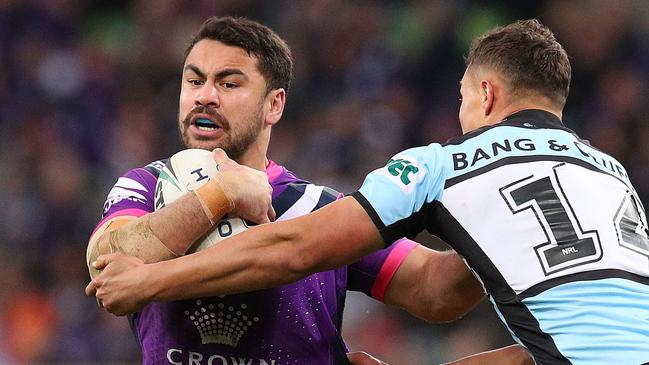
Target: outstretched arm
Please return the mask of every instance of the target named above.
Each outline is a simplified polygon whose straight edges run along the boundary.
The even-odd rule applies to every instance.
[[[103,273],[93,280],[86,289],[89,295],[95,295],[110,312],[117,314],[126,314],[137,310],[149,300],[173,300],[219,294],[229,294],[271,287],[295,281],[312,273],[327,270],[356,261],[363,256],[384,246],[383,240],[374,224],[363,208],[354,198],[346,197],[307,215],[290,220],[253,227],[216,245],[199,252],[172,260],[146,265],[133,264],[133,260],[117,255],[102,256],[96,261],[99,268],[106,266]],[[116,265],[111,269],[113,260]]]
[[[441,252],[432,250],[420,245],[410,252],[396,272],[389,285],[384,298],[385,303],[399,307],[418,317],[433,323],[448,322],[458,319],[472,309],[484,298],[485,294],[481,285],[473,275],[458,254],[454,251]]]

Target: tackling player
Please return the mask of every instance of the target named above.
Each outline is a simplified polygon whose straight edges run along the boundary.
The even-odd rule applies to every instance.
[[[120,254],[100,257],[96,265],[106,271],[88,287],[114,312],[128,312],[151,300],[164,300],[172,296],[235,290],[244,282],[249,289],[289,282],[311,273],[351,262],[390,243],[397,237],[413,235],[424,229],[445,238],[465,259],[489,292],[491,301],[516,340],[527,349],[538,365],[574,364],[581,365],[639,364],[649,362],[649,243],[646,213],[621,163],[593,147],[562,124],[561,119],[572,73],[567,54],[549,29],[533,19],[497,28],[474,40],[467,56],[467,67],[461,82],[462,103],[459,114],[464,135],[448,142],[405,150],[389,160],[386,166],[369,174],[359,191],[310,215],[290,221],[261,225],[194,255],[146,266]]]
[[[123,252],[151,263],[182,255],[226,213],[262,223],[277,215],[279,221],[307,213],[335,200],[338,195],[330,189],[308,183],[266,157],[271,129],[281,118],[291,77],[292,61],[288,46],[271,30],[253,21],[226,17],[207,19],[188,47],[184,64],[179,107],[180,134],[186,147],[209,149],[223,148],[240,166],[218,149],[213,154],[221,172],[205,185],[161,209],[154,212],[154,187],[164,161],[158,161],[123,174],[109,193],[102,218],[91,238],[88,249],[88,263],[93,262],[100,253]],[[234,290],[202,293],[191,300],[148,303],[129,318],[141,346],[144,364],[202,364],[341,364],[347,362],[345,345],[339,333],[346,290],[362,291],[378,300],[400,307],[430,321],[447,321],[458,317],[477,303],[485,294],[456,253],[435,252],[402,238],[388,248],[362,258],[348,266],[313,274],[295,283],[239,295],[222,295],[247,290],[246,284]],[[425,283],[439,281],[439,277],[445,278],[438,291],[423,291]],[[94,277],[98,272],[91,268]]]

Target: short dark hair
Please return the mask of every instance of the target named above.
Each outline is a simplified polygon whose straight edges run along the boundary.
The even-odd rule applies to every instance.
[[[184,56],[184,61],[195,45],[200,41],[204,39],[216,40],[227,45],[241,48],[258,59],[259,72],[264,76],[267,86],[267,91],[282,88],[288,93],[292,77],[293,61],[290,49],[285,41],[269,28],[255,21],[249,19],[236,17],[211,17],[206,20],[191,41],[186,50]]]
[[[517,21],[504,27],[497,27],[472,41],[466,61],[466,66],[483,66],[490,67],[499,72],[509,81],[513,92],[525,93],[530,90],[539,92],[563,107],[569,92],[569,87],[571,76],[571,67],[567,54],[550,29],[535,19]]]

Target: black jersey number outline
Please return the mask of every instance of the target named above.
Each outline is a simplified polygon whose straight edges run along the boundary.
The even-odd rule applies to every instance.
[[[537,257],[546,276],[573,267],[599,261],[602,257],[602,248],[599,233],[595,230],[584,231],[559,181],[556,169],[564,164],[553,167],[553,173],[548,176],[539,177],[533,175],[514,182],[500,189],[500,193],[514,215],[530,209],[534,212],[536,218],[546,237],[547,241],[534,247]]]
[[[231,223],[227,220],[223,220],[218,223],[217,228],[218,234],[219,232],[220,237],[225,238],[233,234],[233,229]]]
[[[626,248],[643,255],[649,257],[649,229],[646,222],[646,216],[636,195],[630,191],[629,190],[620,205],[614,219],[614,223],[619,245]]]

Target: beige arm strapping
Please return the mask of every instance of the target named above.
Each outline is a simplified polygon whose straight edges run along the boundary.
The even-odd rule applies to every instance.
[[[148,214],[139,218],[131,217],[120,217],[114,220],[108,222],[98,229],[89,241],[86,258],[88,267],[92,278],[99,274],[99,271],[93,268],[91,264],[99,255],[118,252],[137,257],[148,263],[171,259],[179,256],[169,249],[155,234],[150,226],[150,215]]]
[[[107,222],[95,232],[89,243],[86,260],[93,278],[98,272],[90,265],[99,255],[115,252],[120,252],[137,257],[148,263],[157,262],[174,258],[183,255],[190,248],[194,241],[203,235],[220,219],[234,208],[234,204],[220,187],[217,181],[212,180],[197,189],[194,193],[188,194],[171,203],[167,207],[140,217],[119,217]]]

